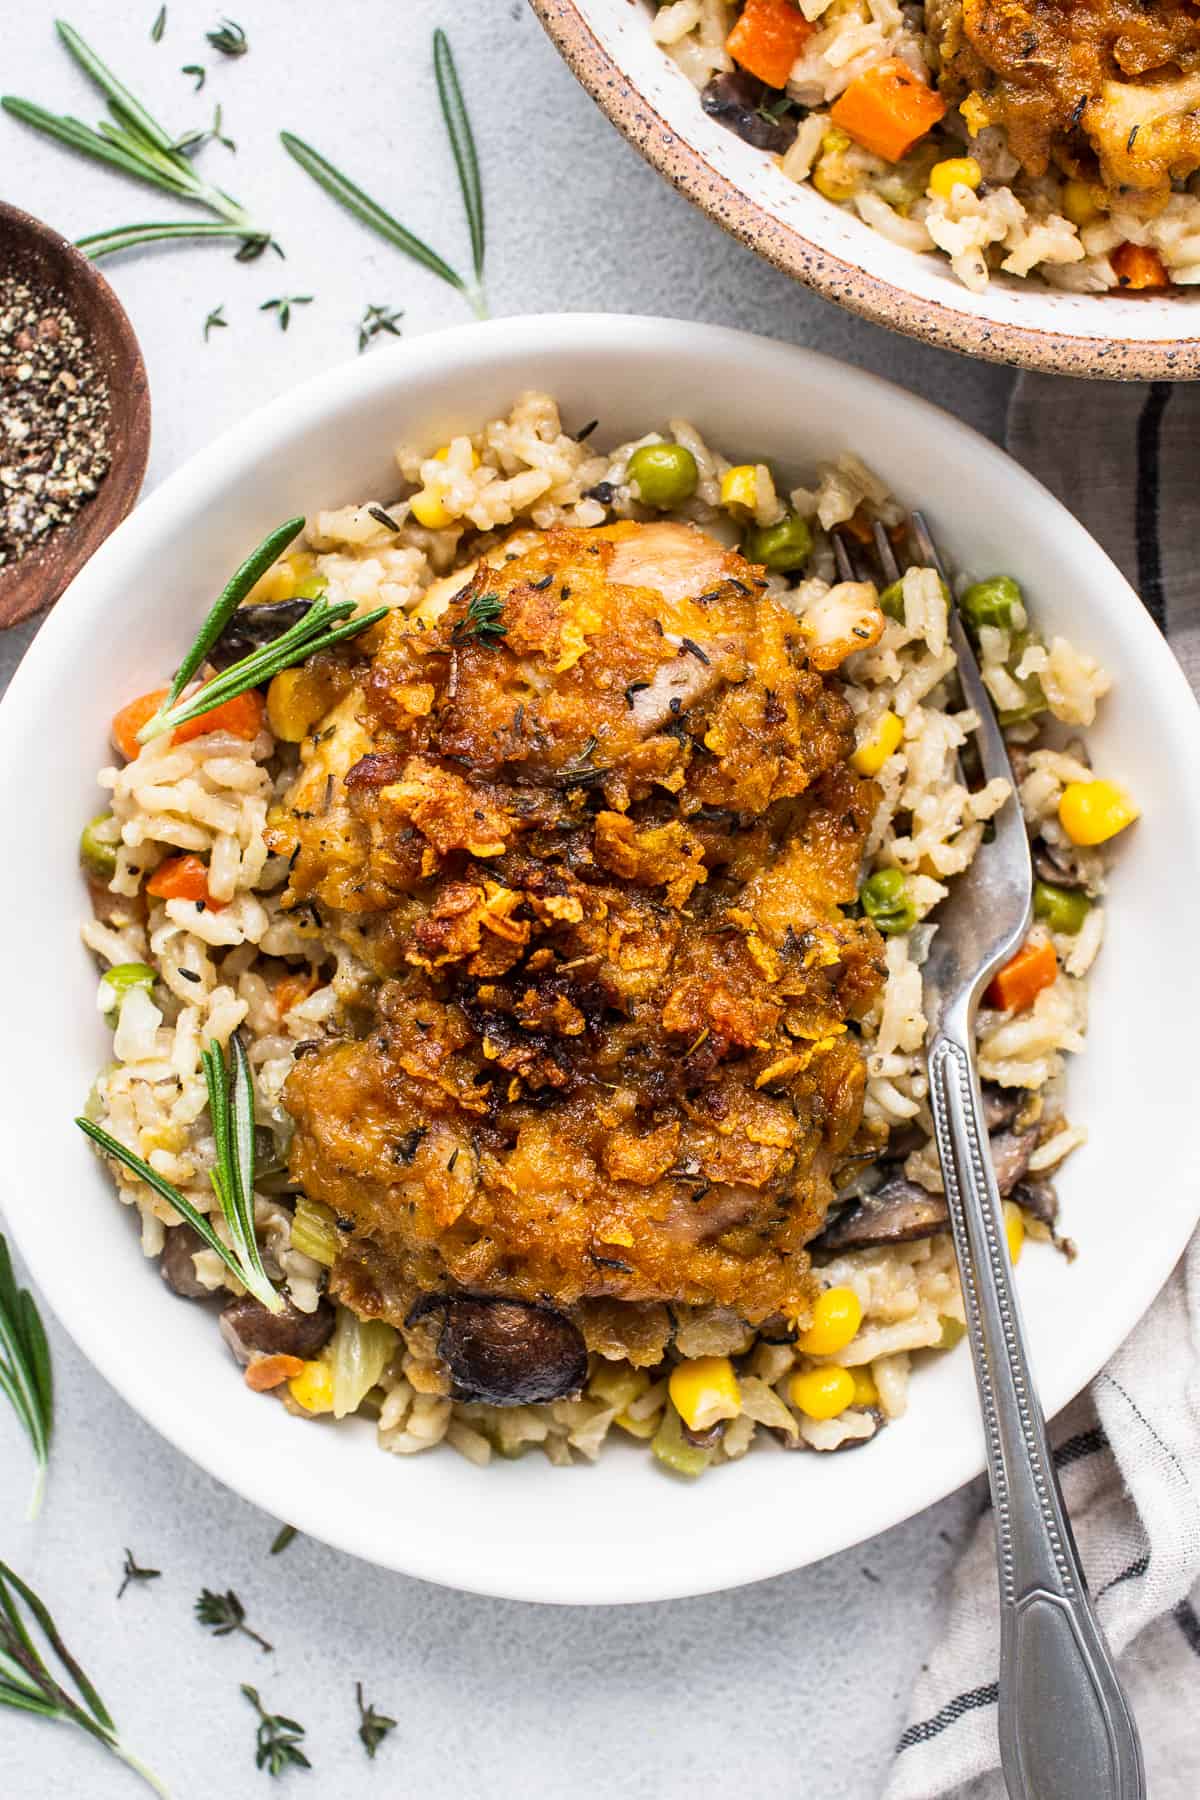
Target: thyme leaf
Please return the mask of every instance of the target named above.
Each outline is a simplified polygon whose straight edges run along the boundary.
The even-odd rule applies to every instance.
[[[131,1550],[127,1547],[125,1551],[125,1559],[123,1567],[123,1577],[116,1596],[119,1601],[131,1582],[147,1582],[161,1578],[161,1570],[138,1566]]]
[[[404,316],[402,310],[393,310],[384,305],[368,305],[359,324],[358,333],[358,350],[360,355],[380,332],[396,336],[402,335],[398,320]]]
[[[305,1729],[298,1722],[283,1715],[274,1715],[267,1712],[262,1705],[258,1691],[248,1684],[241,1684],[241,1691],[254,1708],[260,1721],[256,1733],[256,1767],[261,1770],[265,1768],[271,1777],[279,1777],[289,1766],[297,1766],[307,1769],[311,1768],[311,1764],[299,1745],[305,1734]]]
[[[157,44],[162,40],[167,20],[167,8],[165,4],[160,7],[153,23],[150,34],[151,41]]]
[[[235,22],[223,18],[218,27],[206,34],[206,40],[212,47],[223,55],[233,58],[245,55],[250,47],[243,27]]]
[[[258,310],[276,312],[280,329],[286,333],[289,327],[292,307],[311,304],[314,297],[310,295],[280,296],[272,298],[262,304]]]
[[[203,332],[204,342],[208,341],[211,330],[215,328],[228,328],[228,322],[223,315],[223,302],[209,312],[205,319]]]
[[[397,1723],[395,1719],[378,1712],[373,1704],[364,1704],[362,1682],[355,1682],[355,1692],[360,1718],[360,1722],[357,1735],[363,1744],[369,1759],[373,1760],[379,1746]]]
[[[206,70],[204,66],[196,64],[182,65],[180,72],[190,76],[194,77],[193,91],[198,92],[203,88],[206,78]]]
[[[27,1290],[18,1289],[6,1240],[0,1232],[0,1392],[7,1397],[30,1441],[35,1461],[35,1478],[26,1518],[32,1520],[39,1511],[44,1491],[54,1419],[54,1401],[52,1367],[46,1334],[36,1304]],[[0,1665],[0,1682],[4,1672]]]
[[[289,1524],[283,1524],[270,1546],[270,1555],[277,1555],[287,1548],[297,1535],[297,1528]]]
[[[213,1636],[218,1637],[241,1633],[260,1645],[264,1653],[271,1653],[274,1647],[246,1624],[244,1607],[236,1593],[230,1588],[223,1595],[204,1588],[194,1603],[194,1614],[199,1622],[210,1629]]]
[[[66,1645],[46,1605],[6,1564],[0,1561],[0,1706],[75,1725],[102,1744],[135,1771],[155,1792],[169,1800],[168,1790],[158,1777],[122,1744],[112,1718],[94,1685]],[[53,1672],[34,1632],[38,1633],[61,1670],[61,1675]]]

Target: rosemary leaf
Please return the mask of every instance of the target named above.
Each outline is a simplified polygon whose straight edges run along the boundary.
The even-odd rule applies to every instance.
[[[77,1726],[120,1758],[165,1800],[170,1800],[167,1788],[155,1774],[122,1744],[113,1720],[97,1690],[67,1646],[45,1604],[4,1562],[0,1562],[0,1705]],[[35,1625],[63,1673],[53,1672],[34,1636]],[[74,1687],[73,1693],[63,1684],[64,1679]]]
[[[202,664],[243,599],[292,542],[304,526],[304,516],[297,516],[276,527],[244,560],[227,583],[206,617],[192,645],[177,669],[162,710],[170,707]]]
[[[438,27],[433,36],[434,68],[441,108],[457,170],[470,233],[475,278],[481,309],[482,301],[485,242],[483,199],[477,155],[469,119],[462,96],[451,47],[444,31]]]
[[[52,1368],[48,1343],[38,1310],[28,1290],[18,1290],[6,1239],[0,1233],[0,1390],[9,1400],[30,1441],[37,1467],[27,1515],[31,1521],[39,1512],[44,1491],[53,1426],[54,1404]]]
[[[470,291],[464,279],[433,250],[409,231],[314,148],[290,132],[284,130],[279,137],[289,154],[338,204],[412,259],[471,299]]]
[[[242,246],[235,260],[244,261],[252,260],[272,241],[265,237],[249,236],[238,226],[197,222],[148,223],[112,228],[77,239],[76,247],[86,252],[92,260],[150,243],[202,239],[239,240]],[[250,245],[256,246],[249,255],[245,248]]]
[[[120,117],[135,124],[140,133],[161,151],[169,152],[172,146],[169,136],[148,111],[114,74],[73,27],[60,19],[56,24],[56,30],[62,42],[84,71],[101,88]]]

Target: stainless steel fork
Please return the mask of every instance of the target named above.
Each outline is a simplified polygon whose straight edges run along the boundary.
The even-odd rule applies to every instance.
[[[1030,850],[1006,745],[956,607],[950,606],[950,631],[964,700],[981,718],[976,738],[984,776],[1008,779],[1014,792],[994,818],[994,832],[942,904],[930,953],[923,969],[931,1111],[951,1219],[985,1431],[998,1551],[1001,1616],[999,1735],[1001,1762],[1011,1800],[1142,1800],[1146,1790],[1139,1736],[1086,1587],[1035,1390],[1007,1247],[1003,1211],[988,1150],[975,1057],[975,1021],[984,985],[1021,945],[1033,916]],[[919,564],[945,573],[922,517],[913,515],[913,537]],[[886,581],[901,574],[886,533],[876,528],[876,550]],[[855,572],[846,545],[836,542],[839,574]]]

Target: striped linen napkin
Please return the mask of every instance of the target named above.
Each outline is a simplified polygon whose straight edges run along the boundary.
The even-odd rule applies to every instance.
[[[1051,1439],[1085,1568],[1140,1726],[1152,1800],[1197,1800],[1200,1791],[1200,1266],[1199,1233],[1150,1311],[1095,1381],[1054,1423]],[[1067,505],[1114,557],[1170,641],[1195,691],[1200,691],[1200,385],[1118,385],[1024,374],[1014,389],[1008,424],[1009,450]],[[981,1481],[981,1512],[953,1578],[937,1642],[922,1665],[884,1800],[1004,1800],[997,1745],[998,1601],[992,1516]]]

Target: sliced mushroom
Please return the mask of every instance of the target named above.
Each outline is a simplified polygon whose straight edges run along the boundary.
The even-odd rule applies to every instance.
[[[213,1298],[213,1290],[205,1286],[196,1276],[193,1254],[205,1248],[202,1240],[187,1224],[166,1229],[164,1245],[159,1262],[159,1271],[166,1285],[178,1296],[191,1299]]]
[[[1016,1117],[1021,1104],[1021,1095],[1019,1091],[1006,1089],[994,1082],[984,1082],[981,1089],[983,1101],[984,1123],[989,1134],[1010,1126]]]
[[[862,1249],[913,1241],[927,1237],[947,1228],[949,1217],[947,1204],[943,1195],[932,1193],[901,1176],[896,1176],[874,1192],[855,1202],[810,1242],[809,1249],[827,1253]]]
[[[253,651],[261,648],[293,627],[307,614],[313,603],[309,598],[267,604],[247,605],[237,609],[209,652],[208,660],[221,671]]]
[[[1020,1181],[1013,1191],[1012,1198],[1021,1208],[1053,1231],[1058,1218],[1059,1204],[1055,1186],[1051,1180],[1043,1178]]]
[[[1058,856],[1046,845],[1039,843],[1033,855],[1034,870],[1039,879],[1061,888],[1080,890],[1086,885],[1069,864],[1059,860]]]
[[[565,1315],[548,1307],[490,1297],[429,1295],[409,1313],[410,1322],[428,1310],[441,1309],[444,1316],[437,1351],[449,1369],[454,1397],[502,1406],[539,1403],[580,1392],[587,1375],[587,1351],[578,1329]]]
[[[332,1335],[335,1322],[334,1307],[323,1298],[313,1313],[302,1312],[286,1299],[281,1313],[273,1314],[257,1300],[248,1295],[230,1301],[220,1315],[219,1329],[232,1353],[241,1364],[247,1365],[258,1355],[284,1354],[310,1360],[322,1350]]]
[[[1037,1133],[1031,1130],[1022,1132],[1006,1130],[993,1134],[990,1139],[990,1150],[999,1194],[1003,1198],[1008,1197],[1024,1175],[1037,1142]]]
[[[786,96],[743,71],[739,70],[716,75],[702,91],[701,102],[704,111],[754,147],[780,154],[787,150],[796,135],[797,126],[794,118],[775,118],[769,110],[771,104],[784,100]]]

